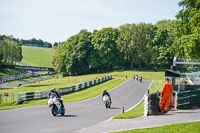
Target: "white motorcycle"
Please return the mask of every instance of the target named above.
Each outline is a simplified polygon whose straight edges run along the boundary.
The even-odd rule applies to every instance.
[[[54,96],[51,96],[48,100],[48,105],[51,109],[52,115],[54,116],[59,115],[59,114],[63,116],[65,113],[65,108],[63,108],[65,107],[61,108],[61,104],[59,100],[60,99]],[[62,101],[62,98],[61,99]]]
[[[108,95],[104,95],[103,97],[103,101],[106,107],[106,108],[110,108],[111,106],[111,102]]]

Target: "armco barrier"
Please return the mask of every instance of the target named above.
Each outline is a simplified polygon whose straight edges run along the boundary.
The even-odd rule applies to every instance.
[[[112,79],[112,75],[110,75],[103,78],[100,78],[86,82],[84,82],[84,83],[69,87],[58,88],[58,92],[62,95],[70,93],[81,90],[103,82],[108,80]],[[20,104],[24,102],[22,101],[34,100],[38,99],[42,99],[47,98],[47,96],[49,92],[50,91],[40,91],[36,92],[30,92],[22,93],[18,93],[17,98],[17,104]]]
[[[0,77],[0,83],[5,83],[6,82],[18,80],[27,78],[32,77],[40,76],[41,75],[40,72],[31,72],[27,73],[22,73],[14,75],[11,75]]]
[[[195,106],[200,106],[200,89],[195,89],[197,90],[190,90],[178,92],[177,95],[178,99],[177,97],[177,107],[178,109],[182,109],[191,108]]]

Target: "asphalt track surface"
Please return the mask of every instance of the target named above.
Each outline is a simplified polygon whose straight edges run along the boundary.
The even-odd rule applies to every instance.
[[[129,80],[113,89],[109,92],[111,96],[112,100],[112,106],[110,109],[106,109],[102,101],[100,96],[87,100],[76,102],[65,103],[66,112],[65,116],[53,117],[47,105],[31,107],[17,109],[2,111],[0,111],[0,132],[5,133],[42,133],[46,132],[51,133],[71,133],[91,126],[102,122],[120,113],[121,113],[121,109],[124,105],[125,110],[129,109],[135,105],[141,100],[148,89],[152,81],[148,80],[145,80],[141,83],[135,80]]]
[[[42,79],[49,77],[50,76],[46,76],[38,78],[27,79],[19,81],[12,82],[8,83],[4,83],[0,84],[0,88],[1,87],[5,88],[10,87],[8,88],[12,87],[17,86],[21,84],[27,83],[28,82],[32,82],[37,80]]]
[[[21,84],[23,84],[27,82],[32,82],[39,79],[43,79],[48,77],[49,76],[45,76],[43,77],[30,79],[26,79],[24,80],[18,81],[7,83],[2,83],[1,82],[0,87],[5,88],[10,87],[8,88],[12,87],[17,86]],[[31,66],[27,64],[22,62],[16,62],[19,64],[23,66]],[[10,88],[13,89],[15,88]]]

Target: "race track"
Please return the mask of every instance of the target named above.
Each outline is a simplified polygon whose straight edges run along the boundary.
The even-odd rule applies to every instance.
[[[124,106],[125,110],[129,109],[140,101],[149,87],[152,81],[148,80],[144,80],[143,83],[139,83],[139,81],[133,80],[129,80],[113,89],[109,92],[111,96],[112,100],[112,106],[110,109],[106,109],[101,99],[101,96],[96,97],[88,100],[77,102],[65,103],[66,115],[64,116],[53,117],[47,105],[23,108],[4,111],[0,111],[0,132],[5,133],[42,133],[46,132],[51,133],[68,133],[75,132],[79,130],[99,123],[104,121],[121,112],[121,108]]]

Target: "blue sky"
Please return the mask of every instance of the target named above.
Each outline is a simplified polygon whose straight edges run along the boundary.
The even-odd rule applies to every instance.
[[[155,24],[159,20],[167,19],[174,20],[176,15],[181,8],[177,4],[182,0],[0,0],[0,35],[12,35],[17,38],[24,39],[28,39],[35,38],[44,40],[52,43],[64,41],[71,36],[78,33],[82,29],[86,29],[91,32],[96,29],[99,30],[102,28],[109,27],[117,28],[121,25],[128,23],[137,23],[142,22]]]

